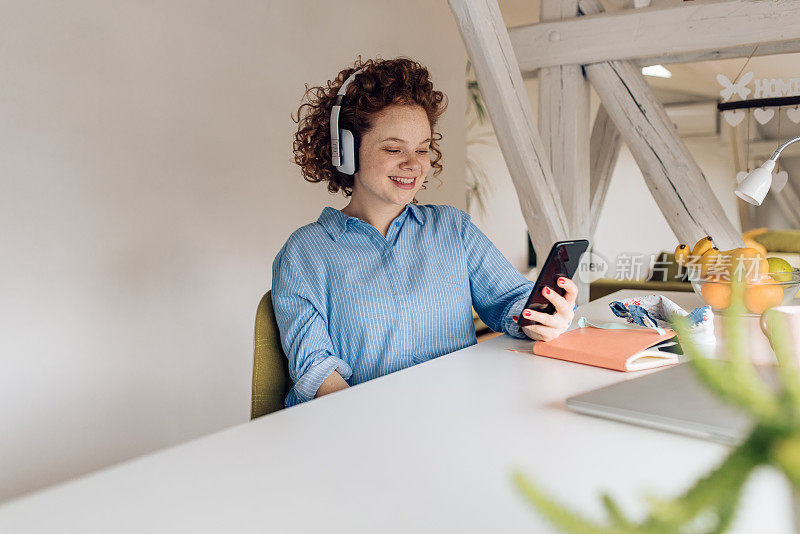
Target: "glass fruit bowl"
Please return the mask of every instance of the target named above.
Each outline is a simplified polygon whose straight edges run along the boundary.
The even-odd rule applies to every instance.
[[[746,310],[746,315],[760,315],[765,310],[772,307],[790,303],[798,293],[800,286],[800,268],[789,272],[766,273],[759,276],[757,280],[751,280],[743,283],[744,289],[744,303]],[[707,277],[707,278],[690,280],[695,293],[700,296],[704,303],[711,306],[715,312],[724,312],[730,307],[732,289],[731,282],[725,277]]]

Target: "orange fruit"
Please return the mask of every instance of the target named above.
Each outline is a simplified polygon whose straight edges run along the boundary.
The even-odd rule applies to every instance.
[[[732,280],[759,280],[759,275],[769,271],[768,263],[765,258],[759,251],[752,248],[741,248],[736,250],[731,254],[728,268]]]
[[[731,288],[729,284],[718,282],[706,282],[702,284],[701,291],[701,295],[704,301],[714,309],[724,309],[729,307],[731,302]]]
[[[760,314],[769,308],[780,305],[783,299],[783,290],[780,285],[766,281],[747,285],[744,292],[744,302],[745,306],[751,313]]]
[[[710,271],[703,276],[702,280],[705,282],[714,282],[718,284],[722,284],[730,287],[730,283],[729,276],[727,271]]]

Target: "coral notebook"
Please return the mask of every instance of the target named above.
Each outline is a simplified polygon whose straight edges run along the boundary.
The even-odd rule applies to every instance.
[[[548,342],[536,341],[533,346],[533,353],[537,355],[620,371],[636,371],[674,364],[678,363],[679,346],[675,341],[675,331],[667,329],[663,335],[652,329],[605,329],[588,326],[565,332],[554,340]]]

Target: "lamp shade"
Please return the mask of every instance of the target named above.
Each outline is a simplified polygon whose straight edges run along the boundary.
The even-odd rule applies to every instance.
[[[772,180],[772,172],[776,161],[769,159],[760,167],[749,173],[739,184],[735,192],[736,195],[749,203],[759,206],[762,202],[770,188]]]

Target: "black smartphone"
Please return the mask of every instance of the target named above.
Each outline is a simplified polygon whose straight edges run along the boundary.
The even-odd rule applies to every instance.
[[[549,287],[563,297],[567,291],[557,285],[558,278],[563,277],[571,279],[575,275],[582,256],[588,248],[589,244],[587,239],[556,242],[552,247],[545,262],[542,266],[532,291],[524,308],[548,314],[554,313],[555,307],[542,293],[544,287]],[[520,316],[518,320],[518,325],[523,326],[538,324],[537,322]]]

